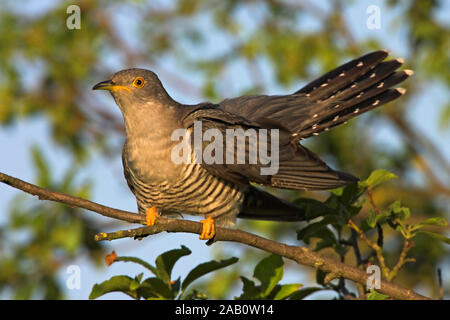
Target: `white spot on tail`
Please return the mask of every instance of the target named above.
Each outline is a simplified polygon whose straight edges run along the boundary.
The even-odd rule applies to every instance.
[[[395,90],[399,93],[403,95],[404,93],[405,95],[406,89],[404,88],[396,88]]]

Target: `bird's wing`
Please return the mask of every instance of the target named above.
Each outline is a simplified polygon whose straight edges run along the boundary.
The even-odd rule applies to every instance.
[[[196,120],[202,123],[202,133],[209,129],[216,129],[223,138],[221,142],[223,154],[221,163],[207,163],[203,158],[202,164],[209,172],[226,180],[241,184],[247,184],[251,182],[280,188],[321,190],[335,188],[345,184],[355,182],[357,179],[350,175],[332,170],[317,156],[294,140],[291,132],[280,126],[274,121],[256,123],[234,114],[228,112],[215,105],[205,104],[185,116],[183,120],[184,128],[193,129]],[[264,174],[261,169],[271,166],[273,164],[263,164],[264,157],[260,158],[259,150],[260,150],[259,139],[260,129],[265,129],[267,133],[267,150],[271,150],[272,129],[278,129],[278,170],[271,174]],[[240,151],[238,148],[240,144],[235,139],[235,148],[227,148],[227,129],[250,131],[255,129],[259,138],[254,140],[248,139]],[[250,164],[250,144],[258,152],[256,163]],[[245,164],[237,164],[238,153],[245,151]],[[203,150],[212,143],[209,141],[203,141]],[[227,165],[227,151],[233,161]]]
[[[124,176],[126,180],[127,184],[129,188],[133,194],[135,193],[135,189],[133,183],[132,185],[131,175],[130,177],[129,167],[127,163],[126,156],[126,146],[124,146],[122,150],[122,163],[124,172]]]
[[[327,130],[344,122],[356,116],[395,99],[404,94],[404,89],[390,89],[392,87],[406,79],[412,74],[412,70],[396,71],[404,62],[400,59],[382,62],[388,55],[387,51],[381,50],[367,54],[342,65],[308,84],[293,94],[276,96],[248,96],[224,100],[219,104],[222,109],[255,122],[265,121],[276,121],[289,130],[300,140]]]
[[[237,160],[231,161],[227,161],[227,159],[237,159],[238,147],[238,143],[235,144],[236,148],[227,150],[226,145],[226,140],[227,130],[246,130],[251,129],[256,130],[261,129],[257,125],[241,117],[222,110],[215,105],[211,104],[203,104],[192,112],[185,116],[183,120],[183,126],[187,129],[195,130],[195,122],[201,123],[201,132],[202,138],[207,130],[214,129],[222,137],[222,141],[218,141],[219,145],[222,151],[222,155],[219,160],[214,163],[209,163],[203,152],[203,158],[201,162],[204,167],[213,174],[229,181],[240,184],[247,184],[251,181],[262,184],[268,184],[270,177],[266,176],[261,176],[259,173],[260,165],[236,164]],[[215,138],[211,138],[211,142],[203,138],[202,145],[202,150],[206,150],[207,146],[215,142]],[[239,151],[245,156],[245,159],[249,159],[249,149],[247,143],[245,147]],[[193,132],[191,140],[194,144]],[[217,157],[221,156],[217,153]]]

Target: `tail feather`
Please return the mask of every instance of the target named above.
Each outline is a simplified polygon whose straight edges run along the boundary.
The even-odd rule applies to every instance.
[[[302,131],[299,139],[303,139],[308,137],[312,135],[317,135],[323,131],[327,131],[331,128],[339,125],[346,122],[352,118],[360,114],[364,113],[373,109],[383,104],[385,104],[403,95],[407,91],[403,88],[397,88],[395,89],[390,89],[386,90],[382,93],[370,99],[364,101],[359,104],[353,105],[336,115],[322,120],[318,125],[314,125],[310,128]]]
[[[380,50],[378,51],[372,52],[363,56],[346,63],[334,69],[315,80],[296,92],[296,93],[303,93],[314,98],[319,99],[333,91],[342,88],[342,84],[348,84],[364,74],[388,56],[388,52],[385,50]]]
[[[411,71],[408,70],[390,73],[386,78],[385,74],[378,79],[374,76],[371,79],[371,76],[367,77],[360,82],[356,82],[339,92],[329,97],[321,104],[311,110],[314,114],[310,117],[309,122],[303,122],[305,127],[309,125],[317,127],[325,119],[339,115],[346,111],[348,112],[356,110],[357,105],[385,91],[389,88],[403,81],[411,75]],[[314,128],[312,132],[318,132]],[[355,115],[359,114],[358,110]]]
[[[250,186],[245,196],[243,205],[238,215],[238,218],[263,220],[280,221],[301,221],[306,219],[306,212],[292,203],[279,198],[259,188],[252,186]]]
[[[327,100],[343,101],[348,99],[372,86],[377,83],[377,88],[383,89],[390,86],[394,85],[404,80],[405,78],[396,83],[391,82],[387,83],[383,80],[395,73],[395,70],[401,66],[400,60],[391,60],[383,63],[380,63],[377,67],[373,69],[369,75],[365,75],[332,96],[328,97]],[[382,84],[379,88],[378,84]]]
[[[380,50],[365,55],[342,65],[311,82],[293,94],[270,96],[247,96],[224,100],[220,103],[220,107],[233,114],[239,115],[251,121],[265,125],[270,122],[274,123],[292,132],[293,140],[300,140],[312,135],[317,135],[321,132],[343,122],[337,119],[349,119],[371,109],[367,106],[379,100],[374,106],[379,106],[392,100],[399,96],[399,91],[392,91],[391,88],[412,75],[412,70],[396,71],[402,64],[404,60],[398,59],[382,62],[388,55],[388,51]]]
[[[300,140],[327,130],[361,114],[395,99],[405,92],[403,88],[395,89],[389,89],[400,83],[413,74],[411,70],[396,71],[403,63],[403,59],[398,59],[381,62],[387,55],[387,51],[376,51],[341,66],[309,84],[297,92],[305,94],[312,100],[312,105],[307,111],[308,115],[296,128],[294,135],[296,139]]]

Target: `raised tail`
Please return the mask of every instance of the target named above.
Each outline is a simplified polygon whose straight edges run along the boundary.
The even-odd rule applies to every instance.
[[[365,55],[340,66],[308,84],[294,94],[304,95],[311,103],[311,107],[302,110],[309,113],[295,130],[295,135],[300,140],[319,133],[345,122],[354,117],[393,100],[404,94],[406,90],[402,88],[390,89],[413,74],[412,70],[395,71],[403,64],[402,58],[383,62],[388,55],[388,51],[380,50]]]

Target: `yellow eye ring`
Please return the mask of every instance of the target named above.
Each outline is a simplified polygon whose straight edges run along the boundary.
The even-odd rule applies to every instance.
[[[133,84],[133,86],[137,88],[141,88],[145,85],[145,81],[143,77],[139,77],[135,78],[135,79],[132,84]]]

